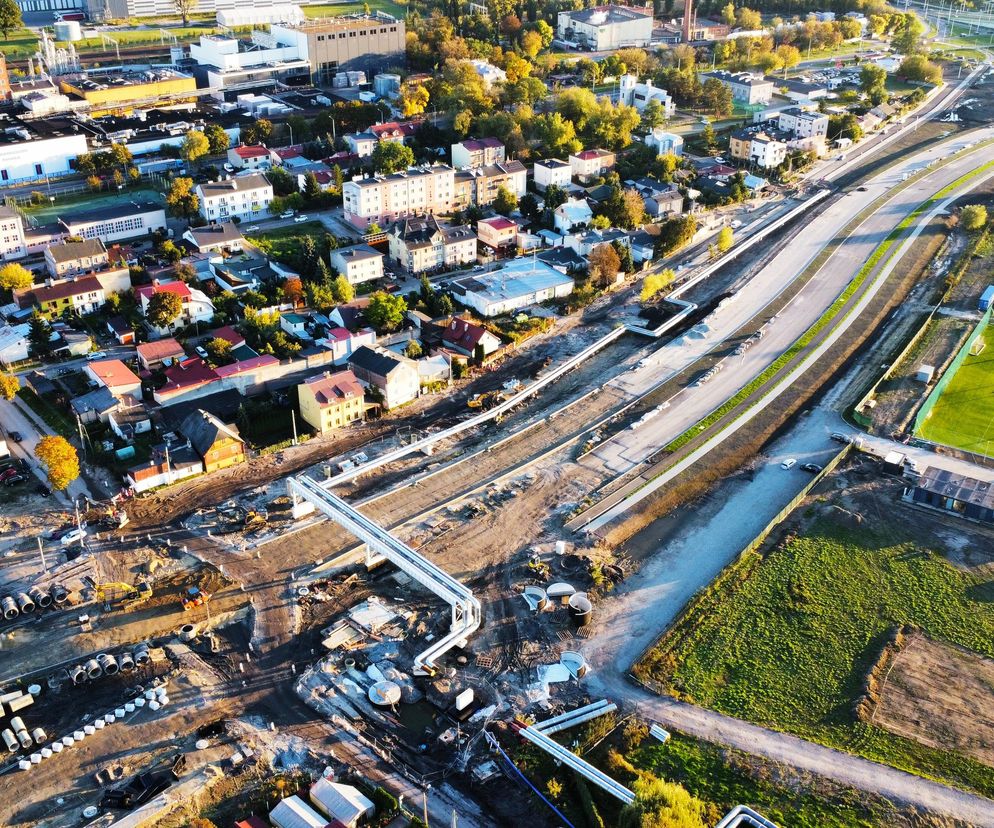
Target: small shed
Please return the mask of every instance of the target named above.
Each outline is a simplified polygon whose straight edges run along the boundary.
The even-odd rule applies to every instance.
[[[989,285],[984,291],[979,301],[978,306],[979,310],[986,312],[994,301],[994,285]]]
[[[885,473],[901,475],[903,473],[905,457],[903,453],[896,451],[889,451],[883,459],[883,468]]]
[[[916,380],[925,384],[929,384],[933,381],[935,370],[934,366],[926,364],[923,364],[918,367],[915,377]]]
[[[270,813],[270,821],[275,828],[326,828],[329,821],[319,814],[298,796],[294,795],[280,801]]]
[[[311,787],[310,798],[314,805],[331,819],[337,820],[349,828],[357,825],[375,813],[375,805],[355,787],[321,778]]]

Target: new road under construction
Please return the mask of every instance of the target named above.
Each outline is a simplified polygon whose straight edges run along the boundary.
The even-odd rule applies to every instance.
[[[654,701],[627,679],[634,643],[644,646],[715,573],[702,564],[678,601],[662,595],[668,574],[637,553],[645,516],[677,476],[698,473],[733,434],[755,420],[773,434],[795,411],[776,407],[783,389],[808,381],[807,394],[819,391],[832,348],[844,343],[843,368],[877,357],[857,353],[873,330],[869,322],[926,224],[994,175],[989,161],[994,128],[962,131],[894,156],[892,164],[843,190],[826,175],[789,199],[727,259],[688,270],[678,287],[646,315],[633,289],[607,294],[550,337],[558,337],[554,358],[528,379],[516,378],[496,405],[468,408],[444,426],[363,446],[362,458],[330,458],[155,526],[104,527],[82,539],[65,532],[44,538],[40,521],[27,518],[3,540],[0,645],[0,824],[11,826],[182,826],[209,811],[217,824],[235,822],[227,807],[263,807],[248,795],[276,775],[295,788],[265,789],[264,808],[296,810],[301,825],[327,824],[315,788],[346,781],[379,807],[382,790],[398,798],[397,807],[431,825],[575,825],[559,793],[533,779],[545,766],[569,768],[594,805],[615,816],[638,799],[640,779],[596,752],[596,745],[635,732],[645,744],[667,745],[673,716],[691,724],[696,708]],[[982,797],[913,800],[905,801],[970,824]],[[776,828],[777,824],[745,802],[720,819],[719,828]],[[808,744],[797,738],[780,760],[796,767]],[[873,773],[843,783],[877,794]],[[303,771],[320,780],[310,789],[292,775]],[[701,723],[699,738],[721,740]],[[817,766],[831,781],[831,762]]]

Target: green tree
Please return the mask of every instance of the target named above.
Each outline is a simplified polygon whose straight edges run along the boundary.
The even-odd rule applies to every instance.
[[[401,327],[407,307],[406,301],[402,297],[393,295],[383,291],[377,291],[371,295],[369,304],[366,309],[366,317],[370,324],[379,332],[385,333],[395,331]]]
[[[701,86],[700,99],[700,109],[717,118],[725,118],[732,114],[733,106],[731,89],[723,84],[716,78],[707,78]]]
[[[508,215],[517,209],[518,205],[518,197],[502,184],[498,189],[493,205],[494,209],[499,213],[503,215]]]
[[[45,468],[48,480],[53,489],[60,491],[65,490],[80,474],[79,458],[75,449],[65,438],[59,436],[45,436],[35,445],[34,454]]]
[[[331,289],[337,303],[345,303],[350,302],[354,298],[355,292],[353,285],[348,281],[344,275],[340,274],[331,281]]]
[[[887,73],[883,68],[875,64],[869,63],[863,65],[860,70],[860,89],[874,106],[886,102],[888,95],[886,88]]]
[[[232,346],[230,342],[219,337],[215,337],[208,341],[204,347],[208,354],[208,360],[210,364],[214,366],[227,365],[234,361],[232,354]]]
[[[189,130],[186,135],[180,146],[180,155],[182,159],[192,163],[205,156],[210,152],[210,142],[205,133],[198,130]]]
[[[678,784],[664,781],[648,775],[643,775],[635,781],[632,787],[635,794],[635,803],[623,807],[619,819],[619,828],[705,828],[705,806],[703,802],[695,798],[684,788]]]
[[[51,328],[47,321],[36,309],[30,319],[30,325],[28,337],[30,354],[36,357],[43,359],[52,353]]]
[[[199,208],[199,197],[195,194],[193,179],[185,177],[174,178],[166,197],[166,204],[170,214],[176,217],[190,219],[197,215]]]
[[[308,171],[305,175],[305,182],[303,190],[303,195],[308,201],[312,201],[320,197],[322,191],[316,175],[313,171]]]
[[[935,84],[941,83],[942,78],[942,69],[936,64],[929,60],[923,55],[916,54],[906,57],[899,66],[897,74],[907,80]]]
[[[149,323],[156,328],[166,328],[179,317],[182,311],[182,300],[177,294],[166,291],[160,291],[152,294],[148,301],[145,315]]]
[[[534,29],[540,36],[542,43],[542,48],[547,49],[550,47],[554,38],[554,31],[551,25],[544,20],[539,19],[535,24]]]
[[[904,55],[911,55],[921,50],[921,40],[925,30],[923,24],[916,14],[910,12],[902,15],[891,44],[894,49]]]
[[[13,399],[20,387],[20,382],[17,376],[0,371],[0,397],[8,401]]]
[[[182,252],[171,239],[166,239],[159,247],[159,254],[167,261],[173,264],[177,263],[182,257]]]
[[[538,201],[533,194],[528,193],[520,199],[518,207],[524,217],[534,222],[539,217],[540,211],[538,205]]]
[[[724,253],[731,249],[734,243],[734,237],[732,227],[726,226],[719,231],[715,244],[719,253]]]
[[[402,171],[413,165],[414,161],[413,151],[402,143],[394,141],[379,141],[373,151],[371,160],[374,167],[381,174],[387,174]]]
[[[126,145],[116,143],[112,143],[108,151],[111,164],[120,167],[125,167],[133,162],[133,155]]]
[[[425,84],[405,84],[401,89],[397,104],[403,116],[408,118],[421,114],[427,109],[430,99],[430,92]]]
[[[794,45],[784,44],[777,47],[775,54],[777,58],[777,63],[779,67],[783,69],[785,79],[786,78],[788,70],[797,65],[801,59],[800,51]]]
[[[662,125],[665,121],[665,110],[658,100],[652,99],[646,105],[641,115],[641,124],[649,130],[655,127]]]
[[[734,26],[736,22],[736,10],[733,2],[728,2],[721,10],[721,19],[727,26]]]
[[[245,145],[265,144],[269,141],[273,133],[273,123],[267,119],[262,118],[242,128],[240,134],[240,139]]]
[[[216,155],[226,153],[230,146],[230,139],[226,131],[220,124],[214,123],[207,125],[204,130],[204,134],[208,140],[209,150],[209,154]]]
[[[544,202],[545,208],[551,212],[567,201],[568,195],[566,191],[558,185],[551,185],[546,188]]]
[[[829,140],[836,140],[839,138],[847,138],[854,142],[859,141],[863,135],[863,131],[855,115],[851,113],[829,116],[829,123],[828,136]]]
[[[29,287],[33,284],[33,276],[31,272],[18,263],[10,263],[0,267],[0,287],[9,290],[22,290]]]
[[[417,340],[411,339],[405,349],[406,356],[411,359],[419,359],[423,354],[423,350],[420,344]]]
[[[979,230],[987,224],[988,218],[988,214],[985,205],[968,205],[962,208],[960,216],[960,222],[965,230],[970,231],[975,231]]]

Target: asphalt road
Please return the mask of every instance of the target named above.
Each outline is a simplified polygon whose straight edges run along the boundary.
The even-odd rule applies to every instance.
[[[767,334],[742,355],[726,357],[721,371],[704,386],[684,388],[670,399],[668,409],[636,429],[619,433],[589,454],[584,461],[599,471],[618,474],[631,470],[726,401],[769,366],[803,334],[837,298],[879,244],[920,203],[988,158],[990,150],[979,148],[899,192],[860,225],[778,317],[767,326]],[[729,337],[759,314],[802,272],[854,216],[899,182],[904,174],[922,169],[930,161],[944,157],[983,137],[994,137],[994,129],[986,129],[981,136],[959,137],[910,158],[867,182],[865,191],[853,191],[828,207],[736,294],[734,300],[705,319],[707,331],[699,337],[687,334],[662,347],[644,361],[643,366],[608,383],[634,397],[687,369],[703,356],[726,343]]]

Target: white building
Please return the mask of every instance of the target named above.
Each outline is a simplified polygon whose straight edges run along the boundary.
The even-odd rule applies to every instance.
[[[309,806],[306,802],[296,795],[292,795],[280,801],[272,810],[269,815],[270,823],[277,828],[326,828],[328,820]]]
[[[647,9],[613,5],[605,5],[577,11],[561,11],[558,15],[557,35],[561,39],[598,51],[612,50],[628,47],[648,47],[652,39],[653,21],[651,6]]]
[[[504,71],[485,60],[481,59],[475,59],[470,61],[478,75],[483,79],[485,85],[489,87],[496,83],[501,83],[507,80],[507,76]]]
[[[0,206],[0,256],[5,260],[12,260],[21,258],[27,255],[23,229],[23,219],[20,213],[8,206]]]
[[[733,100],[746,105],[769,104],[773,98],[775,87],[773,82],[760,76],[745,72],[734,73],[726,70],[718,70],[702,73],[702,82],[710,78],[716,79],[731,90]]]
[[[200,201],[199,213],[210,222],[224,222],[237,217],[242,220],[251,220],[263,216],[268,210],[273,197],[273,188],[265,175],[257,173],[197,185],[196,193]]]
[[[350,284],[356,284],[362,282],[383,278],[383,255],[365,243],[352,246],[336,249],[330,252],[329,257],[331,266],[347,279]]]
[[[215,90],[211,95],[220,101],[224,99],[224,90],[247,82],[257,84],[266,80],[281,81],[300,76],[309,77],[310,65],[307,59],[306,49],[280,33],[278,28],[271,33],[262,31],[252,31],[248,40],[212,35],[201,35],[199,43],[190,44],[190,57],[206,70],[208,87]]]
[[[539,161],[534,164],[533,175],[535,186],[540,192],[544,192],[549,186],[568,187],[571,181],[571,164],[558,159],[548,159],[543,161]]]
[[[331,781],[322,777],[310,788],[310,801],[329,819],[338,821],[348,828],[353,828],[361,821],[375,813],[375,805],[356,788],[352,786]]]
[[[797,138],[826,138],[828,129],[829,121],[828,115],[815,111],[807,111],[797,108],[791,108],[779,113],[778,125],[780,129],[790,132]]]
[[[30,324],[24,323],[17,325],[6,325],[0,328],[0,364],[8,365],[28,359],[30,346],[28,336],[30,329]]]
[[[764,133],[758,133],[752,137],[749,160],[760,168],[767,169],[777,167],[786,160],[787,146],[784,142],[779,141]]]
[[[377,136],[371,132],[367,132],[348,134],[344,136],[344,140],[350,152],[360,158],[371,157],[378,142]]]
[[[477,236],[469,226],[441,226],[433,215],[410,217],[395,223],[388,232],[390,258],[408,273],[416,274],[436,270],[445,266],[455,267],[477,261]]]
[[[645,137],[644,142],[647,146],[655,150],[658,155],[672,154],[678,156],[682,155],[684,144],[684,140],[681,136],[674,133],[668,132],[657,126]]]
[[[573,174],[582,184],[594,179],[615,167],[616,157],[614,153],[603,149],[589,149],[570,155],[569,160]]]
[[[498,270],[457,279],[451,283],[456,299],[486,317],[498,316],[552,299],[566,297],[573,291],[574,281],[547,264],[529,257],[510,260]]]
[[[505,159],[505,145],[496,138],[488,137],[480,139],[467,139],[459,143],[451,145],[451,155],[452,165],[455,169],[474,168],[503,163]]]
[[[554,210],[554,225],[556,230],[562,234],[566,234],[576,227],[589,224],[593,217],[592,209],[585,198],[570,198]]]
[[[640,83],[636,75],[626,74],[619,79],[619,101],[635,108],[642,113],[650,101],[657,101],[662,108],[666,118],[672,117],[675,111],[675,104],[666,90],[654,86],[651,81]]]
[[[179,316],[166,326],[159,327],[147,322],[149,329],[159,336],[165,336],[180,328],[193,324],[206,324],[214,317],[215,309],[209,297],[199,289],[191,288],[183,282],[177,281],[162,284],[155,282],[151,285],[146,285],[135,288],[134,292],[143,316],[147,314],[150,300],[153,295],[160,292],[174,293],[181,298],[181,310]]]
[[[150,201],[142,202],[126,201],[106,207],[84,212],[60,215],[59,223],[65,227],[70,236],[76,236],[86,239],[99,238],[104,244],[148,235],[157,230],[167,230],[165,210],[162,205]]]
[[[382,227],[388,223],[410,215],[449,212],[452,208],[454,188],[454,171],[444,164],[431,167],[412,168],[407,171],[379,177],[358,177],[343,183],[343,206],[345,219],[355,226],[363,229],[375,222]]]
[[[32,180],[43,180],[48,176],[60,176],[73,172],[72,165],[78,156],[88,152],[86,137],[83,133],[60,134],[54,131],[41,131],[40,124],[28,126],[28,122],[16,121],[8,116],[0,117],[0,186]],[[12,123],[5,124],[6,119]]]

